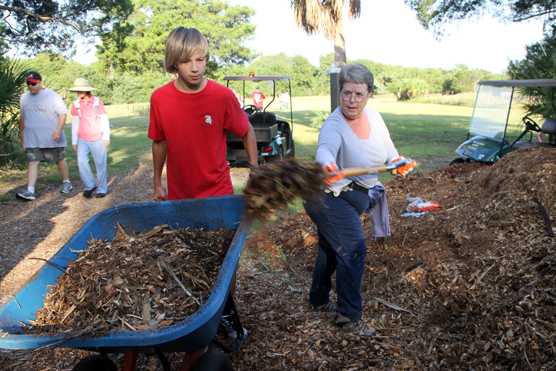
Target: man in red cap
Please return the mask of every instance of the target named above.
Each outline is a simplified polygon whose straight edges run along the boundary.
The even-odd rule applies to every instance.
[[[66,121],[67,108],[62,99],[56,92],[43,87],[41,74],[31,71],[26,79],[29,91],[24,93],[20,99],[20,137],[22,146],[25,150],[28,163],[28,186],[26,191],[16,195],[17,198],[30,201],[35,200],[35,185],[38,175],[38,166],[41,161],[50,164],[56,163],[63,180],[61,193],[68,193],[73,189],[69,180],[68,166],[65,160],[65,149],[67,142],[63,129]]]

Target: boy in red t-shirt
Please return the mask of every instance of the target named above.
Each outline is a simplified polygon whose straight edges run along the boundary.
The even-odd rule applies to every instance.
[[[171,32],[166,41],[165,65],[167,73],[177,73],[177,79],[159,88],[152,94],[149,132],[148,137],[153,140],[152,148],[154,167],[154,201],[162,199],[172,200],[227,195],[234,194],[226,157],[226,132],[229,131],[242,139],[250,164],[257,164],[257,149],[254,131],[232,90],[203,77],[210,52],[206,38],[197,30],[193,28],[178,27]],[[165,160],[167,168],[168,193],[162,185],[161,178]]]
[[[256,107],[257,111],[261,112],[263,108],[263,100],[266,98],[262,92],[261,92],[259,87],[257,86],[255,91],[252,93],[251,97],[253,100],[253,105]]]

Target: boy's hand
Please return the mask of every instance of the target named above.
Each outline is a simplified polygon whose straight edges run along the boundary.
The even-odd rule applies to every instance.
[[[166,188],[165,188],[161,186],[157,186],[159,187],[155,187],[153,197],[155,201],[164,201],[168,200],[167,191],[166,193]]]
[[[108,148],[110,144],[110,140],[103,140],[104,147],[107,148]]]

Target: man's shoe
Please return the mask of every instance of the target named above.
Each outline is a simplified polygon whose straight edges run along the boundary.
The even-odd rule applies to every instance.
[[[94,188],[89,190],[85,190],[83,193],[83,197],[87,198],[91,198],[93,196],[93,192],[96,188],[95,186]]]
[[[336,318],[333,322],[334,326],[345,332],[368,336],[374,335],[376,333],[376,329],[373,328],[366,324],[363,320],[359,319],[350,319],[340,314]]]
[[[106,196],[106,193],[97,193],[96,196],[96,198],[102,198]]]
[[[17,193],[16,196],[17,198],[29,201],[35,200],[36,198],[34,193],[28,190],[22,193]]]
[[[71,184],[67,182],[64,182],[63,184],[60,192],[63,193],[69,193],[73,188]]]
[[[337,304],[333,302],[329,301],[328,303],[318,306],[316,306],[312,304],[310,304],[310,306],[313,311],[324,312],[336,312],[337,310]]]

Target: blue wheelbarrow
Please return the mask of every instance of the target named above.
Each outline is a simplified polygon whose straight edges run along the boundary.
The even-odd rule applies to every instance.
[[[170,366],[165,353],[186,352],[180,370],[218,370],[231,369],[231,363],[223,352],[213,350],[202,353],[209,344],[215,344],[225,351],[237,353],[243,343],[245,336],[230,290],[234,282],[237,264],[251,224],[243,220],[244,202],[241,195],[226,196],[163,202],[122,205],[105,210],[93,216],[49,262],[37,273],[36,277],[11,300],[0,307],[0,349],[36,349],[48,347],[72,348],[97,352],[83,359],[74,367],[73,371],[102,370],[118,370],[107,354],[124,354],[121,370],[130,371],[135,370],[138,354],[157,355],[165,371],[170,371]],[[48,285],[54,285],[69,261],[77,258],[77,251],[85,249],[91,237],[112,240],[116,234],[116,223],[120,224],[127,233],[141,232],[166,223],[174,228],[202,228],[206,230],[220,229],[237,230],[223,262],[210,296],[207,301],[198,311],[184,320],[166,328],[148,331],[113,331],[94,334],[81,333],[23,334],[19,323],[26,323],[43,305]],[[227,318],[237,335],[233,345],[219,340],[216,335],[223,316]]]

